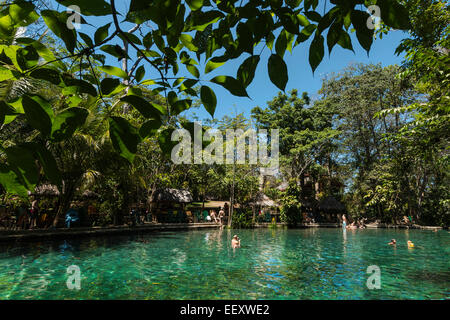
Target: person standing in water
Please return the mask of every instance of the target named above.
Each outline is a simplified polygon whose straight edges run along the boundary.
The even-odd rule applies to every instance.
[[[232,239],[231,244],[233,249],[236,248],[240,248],[240,246],[241,246],[239,237],[236,235],[234,235]]]
[[[347,225],[347,220],[345,214],[343,214],[342,217],[342,226],[345,230]]]

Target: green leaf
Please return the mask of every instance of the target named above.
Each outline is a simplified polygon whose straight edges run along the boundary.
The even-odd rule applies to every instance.
[[[125,51],[118,45],[112,45],[106,44],[108,45],[104,45],[99,49],[101,50],[121,60],[125,58],[127,59],[131,59]]]
[[[87,109],[77,107],[73,107],[65,110],[55,116],[53,123],[51,136],[54,141],[58,142],[71,137],[76,130],[82,126],[83,126],[89,113]]]
[[[342,48],[350,50],[354,52],[352,44],[351,39],[347,32],[342,32],[338,41],[338,43]]]
[[[142,41],[135,35],[131,33],[127,33],[124,35],[125,34],[120,34],[118,35],[122,40],[126,42],[130,42],[138,45],[142,45]]]
[[[195,77],[198,78],[200,77],[200,74],[198,68],[193,65],[186,65],[187,70]]]
[[[144,66],[140,66],[136,71],[136,73],[135,78],[137,82],[140,82],[145,76],[145,68]]]
[[[189,29],[193,29],[196,30],[200,31],[204,31],[209,25],[218,21],[225,16],[224,15],[221,11],[212,10],[212,11],[203,12],[199,11],[194,12],[190,15],[186,21],[186,26],[188,29],[184,31],[189,31]]]
[[[25,187],[31,190],[38,181],[39,175],[35,161],[34,152],[27,147],[21,146],[15,146],[5,149],[5,151],[10,167],[16,174]]]
[[[27,26],[31,24],[36,21],[39,17],[35,10],[35,6],[31,2],[21,1],[16,1],[16,3],[11,4],[9,7],[9,15],[13,21],[15,26]]]
[[[192,51],[196,52],[198,49],[193,43],[193,37],[188,34],[181,34],[180,36],[180,40],[185,47]]]
[[[309,63],[313,71],[314,72],[322,60],[324,56],[324,39],[322,35],[318,34],[316,34],[316,35],[311,43],[310,49],[309,52]]]
[[[369,29],[367,26],[367,21],[370,17],[368,13],[363,11],[357,10],[353,10],[351,14],[351,20],[354,27],[356,31],[356,35],[359,42],[364,49],[369,53],[373,40],[374,30]]]
[[[141,138],[136,128],[131,125],[126,119],[119,117],[109,117],[109,132],[112,143],[114,148],[120,155],[122,157],[126,159],[131,163],[132,163],[135,157],[137,150],[138,145],[141,140]]]
[[[241,82],[232,77],[228,76],[218,76],[210,80],[212,82],[218,84],[222,86],[226,89],[232,94],[236,96],[248,97],[248,95],[245,88]]]
[[[341,37],[341,34],[345,32],[339,23],[336,22],[332,24],[328,31],[327,38],[327,44],[329,52],[329,54],[330,54],[333,48],[338,42]]]
[[[67,21],[68,17],[67,13],[60,13],[56,11],[50,10],[44,10],[40,12],[46,24],[54,34],[63,40],[69,52],[73,53],[76,46],[77,35],[75,30],[71,30],[67,28]]]
[[[189,6],[192,11],[195,11],[199,9],[203,6],[203,0],[186,0]]]
[[[142,125],[139,131],[140,136],[144,139],[148,137],[154,136],[157,132],[158,130],[161,126],[161,122],[157,120],[153,119],[149,120]]]
[[[38,159],[43,169],[46,176],[53,185],[61,186],[62,182],[62,176],[55,159],[53,155],[45,146],[35,143],[29,145],[34,149]]]
[[[99,28],[95,33],[94,38],[95,44],[97,44],[97,45],[103,41],[108,37],[108,31],[111,24],[112,23],[109,23]]]
[[[33,78],[45,80],[52,83],[58,86],[61,82],[61,78],[59,72],[55,70],[48,68],[40,68],[33,70],[29,75]]]
[[[177,141],[173,141],[171,140],[172,134],[174,130],[170,128],[169,128],[162,130],[158,135],[158,141],[161,149],[165,155],[170,156],[173,149],[179,142]]]
[[[27,95],[22,96],[22,103],[25,114],[26,119],[29,124],[34,128],[38,130],[45,136],[49,136],[51,132],[52,122],[50,117],[46,110],[47,108],[45,104],[44,100],[36,98],[32,99]]]
[[[97,95],[97,91],[95,87],[90,83],[84,80],[76,79],[75,79],[69,76],[66,76],[63,80],[66,86],[69,87],[76,87],[76,92],[79,94],[88,94],[94,97],[98,96]]]
[[[278,55],[283,58],[286,50],[287,48],[288,41],[287,38],[287,34],[284,28],[280,33],[275,43],[275,50]]]
[[[190,108],[192,104],[192,100],[188,99],[184,99],[182,100],[178,100],[171,103],[171,114],[173,115],[177,115],[186,110]]]
[[[110,75],[115,76],[122,78],[127,79],[128,77],[127,73],[121,69],[116,67],[110,66],[106,65],[108,66],[102,66],[98,67],[98,69]]]
[[[106,1],[102,0],[75,0],[77,1],[71,0],[55,0],[59,3],[67,7],[72,5],[76,5],[80,8],[82,15],[93,16],[101,16],[108,15],[112,13],[110,5]]]
[[[397,29],[404,30],[409,30],[411,27],[408,10],[396,0],[385,0],[381,1],[377,1],[377,5],[380,7],[381,13],[381,18],[384,23],[390,27]]]
[[[200,91],[200,95],[202,103],[204,104],[205,108],[214,119],[214,114],[216,109],[217,103],[217,99],[215,94],[213,90],[206,86],[202,86]]]
[[[223,56],[219,57],[214,57],[210,59],[207,63],[205,67],[205,74],[206,74],[221,66],[226,63],[227,59]]]
[[[84,33],[80,32],[78,33],[88,47],[94,47],[94,43],[93,43],[91,38],[86,34]]]
[[[240,48],[245,52],[247,52],[251,54],[253,54],[253,45],[254,47],[253,35],[247,23],[239,23],[236,29],[236,31],[238,38],[237,40]]]
[[[28,198],[28,191],[19,175],[15,172],[8,166],[0,162],[0,184],[5,188],[8,193],[18,195],[24,198]]]
[[[249,85],[250,85],[254,78],[256,69],[258,64],[260,60],[260,56],[251,56],[246,59],[240,66],[237,72],[237,80],[241,82],[246,89]]]
[[[11,80],[15,78],[12,72],[8,69],[4,67],[0,66],[0,81],[9,80]]]
[[[276,54],[272,54],[269,59],[268,62],[268,69],[269,77],[272,83],[276,85],[280,90],[284,91],[287,83],[288,81],[288,72],[287,67],[284,61],[280,56]]]
[[[146,118],[152,118],[158,120],[160,120],[161,114],[159,110],[149,102],[143,98],[135,95],[129,95],[121,98],[120,100],[123,102],[131,104],[134,107]]]
[[[11,106],[4,101],[2,100],[0,100],[0,127],[5,121],[5,117],[9,115],[14,115],[16,114],[16,110]]]
[[[106,78],[101,81],[100,89],[101,88],[102,95],[108,95],[112,93],[120,84],[120,80],[116,78]]]
[[[26,46],[25,48],[21,48],[17,50],[16,55],[16,59],[17,63],[22,71],[28,70],[36,66],[39,60],[39,56],[36,50],[33,46]]]

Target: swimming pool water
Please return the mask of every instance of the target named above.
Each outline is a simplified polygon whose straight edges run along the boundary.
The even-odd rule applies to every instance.
[[[446,231],[397,230],[391,229],[361,230],[344,231],[339,229],[258,229],[254,230],[204,230],[168,232],[104,238],[87,238],[76,240],[14,244],[0,244],[0,299],[450,299],[450,233]],[[67,267],[77,265],[81,272],[81,290],[68,290],[66,283],[68,278]],[[376,264],[380,269],[381,288],[369,290],[366,284],[368,278],[367,267]],[[230,245],[231,238],[236,232],[242,240],[242,248],[233,250]],[[387,245],[391,238],[397,239],[397,247]],[[411,239],[416,247],[410,250],[405,243]]]

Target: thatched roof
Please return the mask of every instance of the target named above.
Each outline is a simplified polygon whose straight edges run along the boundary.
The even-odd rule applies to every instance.
[[[57,186],[48,184],[46,184],[42,185],[36,186],[34,192],[29,192],[29,195],[38,196],[57,197],[60,195],[60,191],[59,191]]]
[[[345,206],[340,202],[337,200],[332,196],[329,196],[325,198],[319,203],[318,209],[322,211],[335,213],[339,212],[343,212],[345,210]]]
[[[87,190],[83,192],[81,196],[83,198],[91,199],[95,199],[100,197],[100,195],[90,190]]]
[[[258,193],[255,198],[255,202],[252,203],[252,204],[263,207],[275,207],[279,205],[273,200],[268,197],[268,196],[261,192],[258,192]]]
[[[166,189],[158,189],[154,192],[153,193],[151,197],[149,198],[150,202],[165,202],[184,203],[188,203],[193,202],[193,198],[190,192],[186,190],[176,189],[164,188]]]

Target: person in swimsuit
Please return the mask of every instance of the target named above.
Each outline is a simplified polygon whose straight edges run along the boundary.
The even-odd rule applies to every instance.
[[[232,240],[231,242],[233,250],[235,248],[240,248],[240,246],[241,246],[239,237],[236,235],[234,235]]]
[[[345,216],[345,214],[342,215],[342,219],[343,223],[342,221],[342,227],[345,229],[347,225],[347,220]]]

